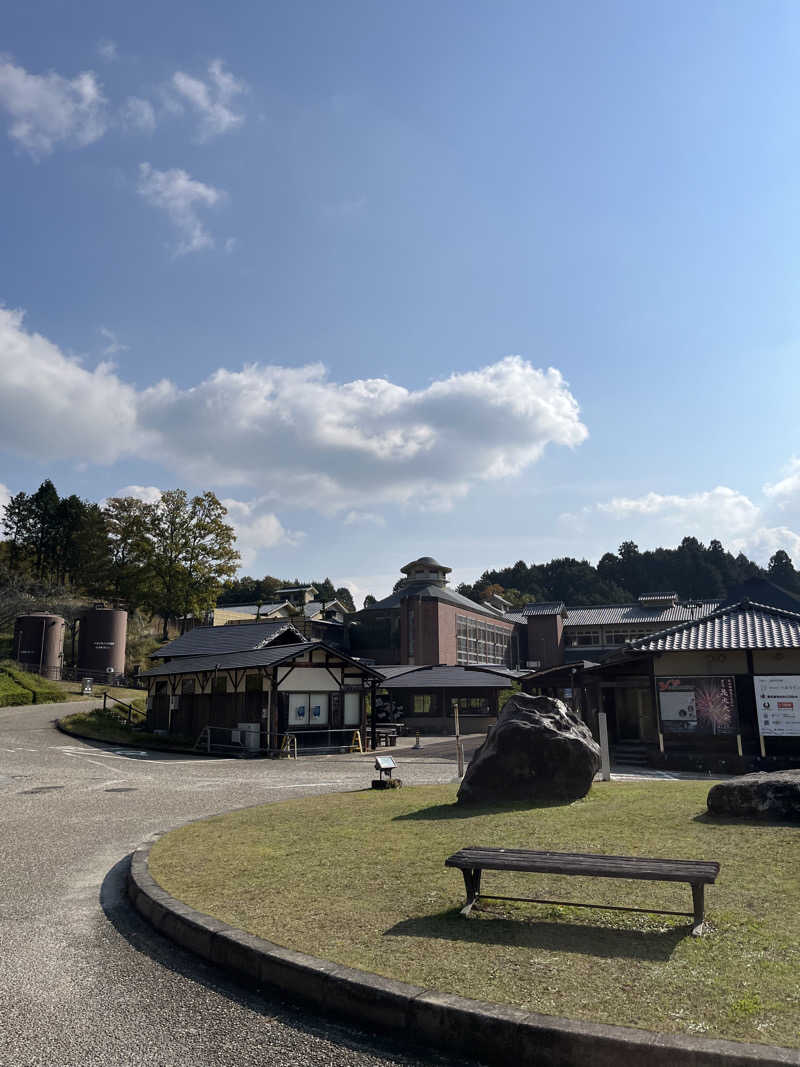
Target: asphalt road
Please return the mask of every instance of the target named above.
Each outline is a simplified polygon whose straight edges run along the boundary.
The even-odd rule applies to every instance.
[[[372,757],[335,756],[286,761],[213,760],[130,751],[74,740],[56,731],[51,721],[71,708],[65,705],[0,710],[0,1064],[5,1067],[84,1067],[126,1065],[157,1067],[338,1065],[451,1064],[437,1053],[322,1020],[291,1003],[247,990],[162,938],[131,910],[123,893],[128,855],[146,836],[207,814],[293,796],[362,788],[372,776]],[[455,776],[453,758],[433,751],[410,758],[400,749],[392,751],[408,784],[445,783]]]

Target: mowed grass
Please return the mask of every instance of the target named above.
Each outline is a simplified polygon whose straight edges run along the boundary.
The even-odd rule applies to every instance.
[[[132,704],[131,722],[133,730],[126,725],[127,708],[108,702],[108,708],[97,707],[87,711],[78,712],[60,719],[59,724],[61,728],[80,737],[112,743],[126,743],[141,746],[156,746],[160,748],[188,748],[193,744],[192,740],[175,735],[169,737],[148,732],[142,729],[146,718],[145,704],[147,699],[140,694]]]
[[[240,811],[177,829],[160,840],[151,853],[152,874],[170,893],[199,910],[279,944],[365,970],[476,999],[510,1003],[537,1012],[647,1028],[793,1046],[800,1045],[800,834],[798,826],[711,821],[704,813],[709,783],[690,781],[596,783],[588,799],[569,805],[535,809],[461,809],[455,805],[455,785],[307,798]],[[463,876],[443,865],[447,855],[469,844],[720,861],[719,881],[705,892],[711,935],[692,939],[688,918],[585,910],[560,906],[487,902],[467,921],[457,913],[464,901]],[[484,892],[691,911],[691,892],[687,885],[484,872]]]

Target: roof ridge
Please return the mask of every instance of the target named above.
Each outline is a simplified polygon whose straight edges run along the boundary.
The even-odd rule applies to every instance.
[[[634,649],[660,639],[691,628],[699,624],[728,615],[739,612],[747,608],[752,608],[775,615],[788,617],[800,621],[800,612],[794,612],[771,605],[760,604],[746,597],[730,605],[724,605],[708,613],[649,634],[634,642],[627,643],[622,647]]]

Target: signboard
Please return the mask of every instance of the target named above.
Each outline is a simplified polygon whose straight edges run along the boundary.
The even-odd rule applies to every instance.
[[[755,695],[759,729],[762,736],[800,736],[800,675],[786,675],[784,676],[754,676]]]
[[[717,735],[738,734],[738,726],[734,681],[732,677],[672,677],[657,679],[661,720],[664,732],[679,732]]]

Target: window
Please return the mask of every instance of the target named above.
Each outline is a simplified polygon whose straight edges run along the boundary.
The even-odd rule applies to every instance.
[[[344,695],[344,726],[359,726],[361,721],[361,698],[359,693],[355,692],[346,692]]]
[[[288,722],[290,726],[301,726],[320,727],[328,725],[329,717],[329,695],[325,693],[289,693],[289,702]]]
[[[590,631],[584,631],[565,634],[564,639],[565,646],[572,647],[599,646],[601,643],[601,635],[599,630],[594,630]]]
[[[509,631],[486,620],[479,620],[469,616],[456,615],[456,657],[458,665],[473,664],[485,664],[506,665],[509,661],[511,636]]]

